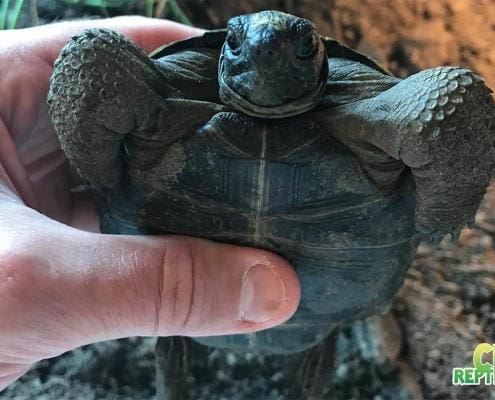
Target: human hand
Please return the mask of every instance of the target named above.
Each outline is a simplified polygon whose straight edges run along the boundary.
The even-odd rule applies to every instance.
[[[60,148],[47,111],[46,98],[53,63],[62,47],[71,36],[86,28],[95,27],[111,28],[123,32],[147,52],[166,42],[197,34],[198,30],[166,21],[148,20],[141,17],[121,17],[104,20],[68,22],[21,30],[0,32],[0,186],[0,390],[24,374],[33,363],[92,342],[131,336],[180,335],[197,336],[251,332],[277,325],[288,319],[296,310],[300,296],[299,283],[293,270],[282,258],[263,251],[179,236],[117,236],[98,233],[98,220],[89,197],[69,190],[77,183]]]

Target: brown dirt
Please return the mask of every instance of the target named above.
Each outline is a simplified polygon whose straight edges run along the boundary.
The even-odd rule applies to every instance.
[[[216,0],[205,0],[197,1],[184,0],[179,1],[186,13],[195,24],[210,28],[220,28],[225,26],[228,19],[233,15],[255,12],[265,9],[278,9],[310,19],[314,22],[322,34],[329,35],[350,46],[376,58],[387,65],[397,75],[404,76],[422,69],[440,65],[459,65],[471,68],[484,77],[491,86],[495,88],[495,48],[492,43],[495,36],[495,0],[335,0],[241,0],[233,2],[227,2]]]

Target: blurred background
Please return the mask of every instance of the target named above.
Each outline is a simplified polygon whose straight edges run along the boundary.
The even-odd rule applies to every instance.
[[[330,36],[382,62],[396,75],[404,77],[426,68],[441,65],[458,65],[472,69],[485,78],[490,87],[495,87],[495,0],[242,0],[236,1],[200,0],[0,0],[0,29],[19,28],[73,18],[97,18],[127,14],[139,14],[157,18],[168,18],[206,28],[222,28],[231,16],[268,9],[277,9],[311,19],[322,34]],[[436,249],[422,244],[404,285],[389,316],[379,319],[376,325],[382,338],[382,349],[395,363],[395,371],[408,388],[412,399],[495,399],[494,391],[485,386],[455,387],[451,385],[452,367],[472,367],[472,351],[479,342],[495,343],[495,250],[493,244],[495,233],[495,189],[490,188],[479,211],[473,228],[463,230],[457,242],[447,237]],[[152,392],[148,387],[153,372],[152,344],[135,338],[135,353],[130,357],[118,343],[77,353],[78,363],[85,362],[86,372],[71,370],[71,359],[44,362],[24,379],[2,394],[7,399],[149,398]],[[382,383],[377,375],[376,381],[370,383],[369,398],[375,400],[388,398],[381,389]],[[84,385],[91,381],[95,390],[88,394]],[[125,372],[123,365],[133,364],[133,372]],[[117,361],[104,364],[101,360],[111,358]],[[135,390],[133,397],[125,387],[130,386]],[[347,398],[364,398],[352,393]]]

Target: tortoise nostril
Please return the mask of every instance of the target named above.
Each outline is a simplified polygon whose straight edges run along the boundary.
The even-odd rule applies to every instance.
[[[279,33],[270,28],[265,28],[267,29],[260,32],[257,32],[248,38],[247,43],[251,55],[254,61],[258,63],[273,63],[276,58],[280,55],[283,49],[283,39]]]
[[[279,42],[273,42],[259,41],[251,44],[251,53],[254,59],[260,62],[268,61],[273,62],[274,58],[280,53],[280,47],[281,47]]]

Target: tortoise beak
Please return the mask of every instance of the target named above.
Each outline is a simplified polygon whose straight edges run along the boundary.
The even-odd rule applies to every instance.
[[[264,95],[263,90],[269,91],[278,86],[287,95],[291,88],[286,85],[293,85],[300,89],[302,83],[298,81],[299,77],[295,76],[289,76],[283,73],[263,74],[257,74],[246,72],[233,77],[228,76],[225,72],[225,65],[221,56],[220,60],[218,77],[219,81],[219,94],[221,101],[248,115],[261,118],[285,118],[303,113],[315,107],[322,97],[326,88],[328,73],[328,64],[325,56],[321,68],[319,79],[316,86],[302,95],[297,97],[289,97],[285,102],[278,104],[257,104],[263,101],[254,101],[251,99],[263,99]],[[255,85],[253,79],[258,79]],[[269,79],[271,74],[274,80]],[[249,95],[254,92],[255,96]]]

